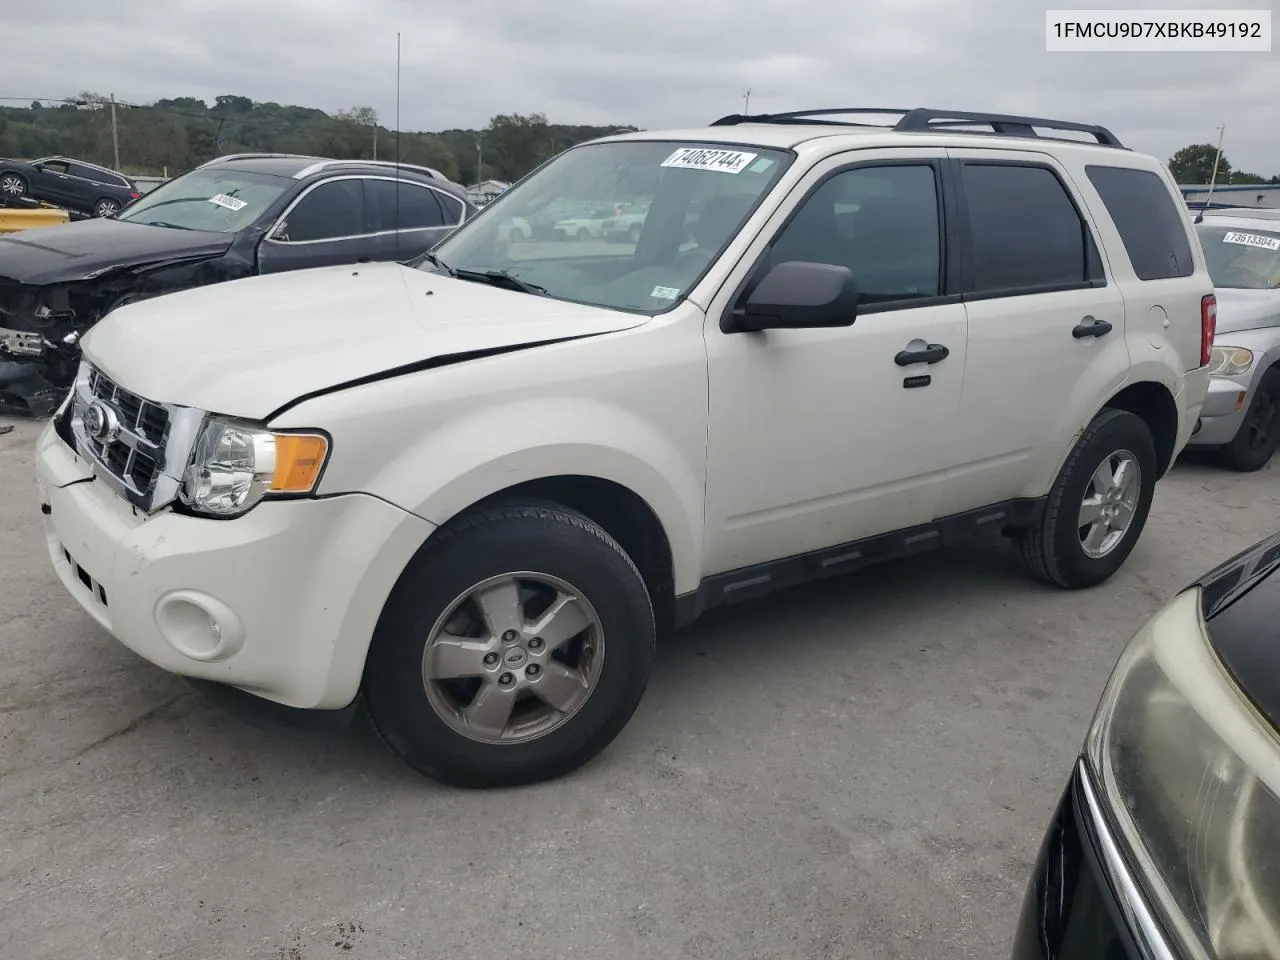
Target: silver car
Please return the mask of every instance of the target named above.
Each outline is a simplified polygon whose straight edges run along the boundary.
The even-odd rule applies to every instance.
[[[1266,465],[1280,445],[1280,209],[1237,209],[1208,211],[1197,227],[1217,296],[1217,324],[1211,363],[1210,385],[1200,421],[1190,442],[1194,446],[1217,448],[1222,466],[1241,471],[1254,471]]]

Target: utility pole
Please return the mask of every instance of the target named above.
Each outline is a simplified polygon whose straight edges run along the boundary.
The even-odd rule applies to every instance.
[[[482,139],[478,136],[476,141],[477,153],[477,165],[476,186],[483,182],[482,165]]]
[[[373,155],[372,160],[377,161],[377,150],[378,128],[376,120],[373,126]]]
[[[744,94],[744,115],[749,115],[749,102],[751,91],[749,87]]]
[[[116,101],[113,93],[110,94],[111,116],[113,146],[114,158],[114,169],[119,170],[120,166],[120,159],[117,122],[116,109]]]

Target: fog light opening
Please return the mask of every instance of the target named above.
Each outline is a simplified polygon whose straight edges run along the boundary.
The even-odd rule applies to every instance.
[[[224,659],[235,653],[242,644],[244,636],[243,626],[236,615],[224,604],[211,597],[191,591],[180,591],[163,597],[156,609],[157,624],[166,641],[182,654],[192,659],[208,662]]]

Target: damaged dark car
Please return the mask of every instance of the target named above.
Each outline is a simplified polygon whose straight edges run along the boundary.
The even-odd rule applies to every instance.
[[[175,291],[261,274],[358,262],[415,260],[475,213],[462,188],[432,169],[391,163],[258,154],[220,158],[163,185],[126,208],[117,218],[89,220],[0,237],[0,412],[41,417],[51,414],[62,400],[79,364],[78,340],[97,320],[126,303]]]

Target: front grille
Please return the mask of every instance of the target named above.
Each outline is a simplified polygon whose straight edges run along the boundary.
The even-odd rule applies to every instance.
[[[125,388],[88,362],[83,364],[76,381],[66,423],[76,451],[93,465],[95,475],[136,507],[150,513],[170,503],[177,497],[182,473],[196,439],[205,414],[193,408],[157,403]]]
[[[102,438],[84,434],[84,441],[89,453],[115,477],[123,481],[138,494],[146,497],[150,493],[160,465],[161,455],[167,436],[169,417],[167,410],[121,387],[99,371],[91,369],[88,378],[88,400],[78,412],[82,420],[90,405],[95,401],[99,402],[114,414],[118,428],[112,435]],[[78,397],[76,401],[78,408],[83,401]]]

